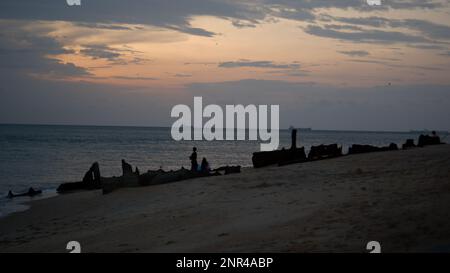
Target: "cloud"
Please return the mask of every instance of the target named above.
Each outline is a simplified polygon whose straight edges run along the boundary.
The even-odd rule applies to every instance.
[[[365,63],[383,65],[388,67],[397,68],[404,68],[413,70],[417,69],[417,70],[438,71],[445,71],[446,69],[439,67],[434,66],[434,67],[429,66],[413,65],[400,64],[396,63],[388,62],[389,61],[397,61],[395,58],[394,60],[388,59],[383,59],[388,61],[378,60],[357,59],[351,59],[350,62],[361,63]]]
[[[282,18],[291,20],[302,21],[312,21],[317,17],[314,13],[314,8],[308,8],[304,7],[296,6],[296,4],[292,2],[290,3],[286,2],[283,4],[273,4],[268,10],[267,14],[274,17],[278,18]],[[296,7],[292,7],[293,4]]]
[[[445,49],[446,47],[442,45],[430,44],[410,44],[409,47],[421,49],[430,50]]]
[[[269,74],[274,74],[291,77],[304,77],[309,76],[311,72],[307,70],[297,69],[281,69],[277,70],[272,70],[265,72]]]
[[[389,44],[398,43],[428,43],[433,42],[423,37],[414,35],[407,34],[402,32],[394,31],[374,30],[370,30],[350,32],[338,31],[330,29],[327,29],[317,25],[309,25],[304,28],[304,30],[306,33],[317,36],[341,40],[345,40],[354,42],[375,43]]]
[[[240,60],[238,61],[231,61],[219,63],[218,67],[225,68],[235,68],[246,67],[261,68],[282,69],[296,69],[300,68],[300,64],[298,63],[291,63],[285,64],[275,63],[271,61],[256,61],[244,60]]]
[[[419,31],[425,36],[436,39],[441,39],[450,40],[450,26],[438,24],[423,20],[411,19],[405,20],[395,20],[390,23],[390,27],[404,27],[415,30]]]
[[[0,18],[7,19],[32,20],[64,21],[88,24],[98,24],[95,26],[101,26],[101,24],[138,24],[156,26],[175,30],[190,34],[211,37],[215,33],[202,29],[191,26],[190,19],[195,16],[213,16],[223,18],[230,18],[240,20],[255,20],[264,18],[265,14],[258,10],[250,1],[246,3],[241,3],[236,1],[216,0],[218,1],[198,0],[187,0],[183,1],[165,0],[135,0],[131,1],[113,0],[84,1],[80,7],[68,7],[65,1],[37,1],[27,0],[29,1],[2,0],[0,3]]]
[[[374,60],[358,59],[353,59],[348,61],[351,61],[349,62],[364,63],[376,64],[385,65],[389,65],[389,63],[384,61]]]
[[[118,61],[116,60],[122,55],[113,49],[107,46],[101,45],[92,45],[88,46],[84,46],[85,48],[81,50],[80,51],[81,54],[91,57],[93,59],[105,59],[109,61]]]
[[[114,76],[111,78],[126,80],[158,80],[158,78],[152,77],[147,77],[137,76],[133,77],[127,76]]]
[[[327,29],[342,30],[354,30],[359,31],[363,30],[363,28],[359,26],[349,25],[341,25],[331,24],[327,24],[323,26]]]
[[[255,28],[256,26],[256,24],[251,22],[248,22],[240,20],[232,20],[232,25],[236,27],[237,28]]]
[[[112,24],[93,23],[77,22],[75,22],[74,25],[76,26],[88,28],[102,29],[111,30],[134,30],[138,28],[139,27],[131,27],[122,25]]]
[[[269,74],[274,74],[291,77],[304,77],[309,75],[310,71],[302,70],[300,63],[296,62],[288,63],[276,63],[272,61],[254,61],[242,59],[243,60],[223,62],[218,64],[218,67],[230,69],[231,68],[254,68],[269,69],[265,72]]]
[[[189,34],[194,35],[200,36],[211,37],[215,36],[216,34],[213,32],[208,31],[201,28],[196,28],[188,26],[166,26],[166,28]]]
[[[358,57],[364,57],[370,55],[370,53],[366,51],[362,50],[356,50],[352,51],[338,51],[339,53],[350,56],[355,57],[355,56]]]
[[[287,8],[291,9],[302,10],[329,9],[354,9],[360,11],[368,11],[366,12],[393,9],[433,9],[440,8],[444,6],[443,2],[438,0],[397,0],[383,1],[382,6],[374,8],[374,7],[368,5],[366,1],[356,0],[343,0],[339,1],[325,0],[304,1],[292,0],[273,0],[265,2],[278,7]]]
[[[123,61],[127,64],[133,64],[137,65],[146,64],[152,61],[151,59],[138,57],[134,57],[130,60],[126,61]]]
[[[390,19],[382,17],[377,17],[373,16],[369,17],[335,17],[328,15],[326,15],[320,18],[327,22],[331,21],[348,24],[350,25],[341,25],[329,24],[325,25],[325,29],[343,29],[362,30],[361,26],[380,28],[404,28],[419,32],[422,36],[434,39],[441,39],[445,40],[450,39],[450,26],[439,24],[424,20],[414,19],[405,19],[401,20],[397,19]]]
[[[0,24],[3,29],[0,35],[0,68],[3,78],[13,74],[18,74],[39,76],[50,76],[56,78],[84,76],[91,75],[87,70],[72,63],[64,63],[55,57],[55,55],[75,53],[74,51],[66,48],[55,39],[39,33],[31,33],[22,29],[19,27],[9,28],[7,24]]]
[[[127,48],[123,49],[119,49],[110,47],[105,45],[100,45],[83,45],[83,48],[79,52],[84,55],[90,57],[95,60],[100,59],[108,60],[111,64],[118,65],[134,64],[137,65],[147,63],[152,60],[146,58],[142,58],[134,55],[140,53],[140,52]],[[131,60],[129,55],[131,55]]]
[[[174,75],[174,77],[181,78],[188,78],[193,76],[190,74],[180,73],[178,73]]]
[[[434,9],[444,7],[444,3],[446,3],[445,1],[425,0],[394,0],[395,1],[390,1],[387,3],[383,3],[383,6],[387,4],[390,8],[395,9]]]
[[[237,27],[251,26],[263,21],[269,17],[282,18],[300,21],[311,21],[315,19],[317,10],[330,9],[352,9],[369,12],[374,11],[374,9],[361,0],[332,1],[328,0],[307,1],[289,0],[262,0],[258,1],[250,0],[239,1],[219,0],[134,0],[130,1],[114,0],[83,1],[82,5],[78,7],[69,7],[64,0],[55,1],[49,0],[38,1],[30,0],[1,0],[0,5],[0,18],[7,19],[32,20],[65,21],[86,24],[92,24],[98,28],[123,28],[119,24],[140,24],[168,28],[194,35],[210,37],[214,35],[211,31],[191,26],[190,19],[196,16],[210,16],[228,19]],[[376,9],[434,9],[443,7],[443,2],[435,0],[392,0],[384,2],[382,7]]]
[[[380,17],[373,17],[375,16],[367,17],[340,17],[328,15],[325,15],[320,18],[323,21],[327,22],[331,22],[331,21],[349,24],[353,26],[361,27],[362,26],[368,26],[380,28],[381,27],[385,27],[389,26],[390,22],[390,20],[386,18]]]

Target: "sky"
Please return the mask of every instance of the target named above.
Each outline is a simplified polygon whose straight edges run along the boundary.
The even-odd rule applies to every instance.
[[[223,0],[81,0],[81,6],[68,6],[65,0],[1,0],[0,5],[0,123],[111,125],[170,126],[174,120],[169,116],[172,107],[180,103],[193,105],[193,96],[203,96],[204,104],[280,104],[280,127],[311,127],[317,129],[358,130],[394,130],[427,129],[450,130],[450,2],[446,0],[382,0],[382,6],[369,6],[365,0],[245,0],[241,1]]]

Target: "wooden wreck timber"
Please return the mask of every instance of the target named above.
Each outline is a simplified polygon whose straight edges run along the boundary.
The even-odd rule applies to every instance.
[[[291,149],[284,149],[272,151],[258,152],[253,153],[252,161],[254,168],[258,168],[276,164],[280,165],[287,164],[302,162],[306,161],[306,156],[304,147],[298,148],[296,146],[297,132],[296,128],[291,131]]]
[[[318,160],[337,157],[342,156],[342,147],[340,147],[336,144],[329,144],[331,145],[326,145],[312,146],[308,155],[308,160],[312,161],[313,160]]]
[[[23,193],[14,193],[10,190],[8,193],[7,198],[12,199],[12,198],[21,197],[32,197],[36,195],[42,194],[42,190],[36,190],[32,187],[30,187],[28,191]]]
[[[82,182],[64,183],[59,186],[57,190],[60,193],[65,193],[82,190],[93,190],[102,189],[103,194],[108,194],[120,188],[129,187],[135,187],[155,185],[168,183],[191,179],[195,178],[220,175],[224,172],[225,175],[235,173],[240,173],[241,169],[241,166],[224,166],[216,169],[211,172],[194,172],[184,168],[174,171],[165,171],[161,169],[140,174],[139,170],[136,166],[134,173],[132,166],[124,160],[122,160],[122,176],[118,177],[101,177],[98,162],[94,163],[85,175]]]
[[[165,171],[161,169],[154,171],[149,170],[148,172],[140,175],[136,172],[131,174],[125,175],[125,173],[122,177],[110,178],[102,180],[103,190],[103,194],[107,194],[112,192],[117,189],[127,187],[147,186],[164,184],[187,180],[195,178],[222,175],[220,171],[223,171],[225,175],[233,173],[240,173],[241,166],[225,166],[214,170],[211,172],[194,172],[184,168],[174,171]]]
[[[437,135],[436,136],[434,131],[432,136],[426,135],[420,135],[418,141],[418,147],[422,147],[430,145],[436,145],[443,144],[440,139]]]
[[[305,149],[303,148],[286,149],[264,152],[255,152],[253,155],[252,160],[254,168],[259,168],[271,165],[279,164],[285,164],[301,162],[306,161]]]
[[[123,175],[120,177],[116,177],[105,179],[102,184],[103,194],[107,194],[112,192],[120,188],[131,187],[147,186],[168,183],[192,178],[197,177],[194,172],[192,172],[183,168],[177,171],[170,171],[166,172],[161,169],[156,171],[149,171],[140,175],[138,168],[134,173],[132,170],[132,166],[123,160],[122,161],[122,169]]]
[[[60,185],[57,189],[58,194],[59,193],[65,193],[73,191],[82,190],[88,190],[101,189],[102,187],[102,178],[101,178],[99,165],[96,161],[85,174],[82,181],[80,182],[76,182],[64,183]]]
[[[241,166],[227,166],[220,167],[211,171],[215,172],[219,172],[219,174],[222,170],[224,172],[224,176],[225,175],[236,173],[240,173],[241,171]]]
[[[404,149],[413,148],[417,146],[414,144],[414,140],[412,139],[407,139],[405,143],[402,145],[402,149]]]
[[[385,151],[393,151],[398,150],[398,148],[397,144],[393,143],[392,143],[388,146],[382,147],[378,147],[370,145],[366,145],[354,144],[349,148],[349,150],[348,154],[356,154],[367,153]]]

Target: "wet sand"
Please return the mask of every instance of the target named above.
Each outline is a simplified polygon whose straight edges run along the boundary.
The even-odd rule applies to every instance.
[[[347,156],[339,158],[280,167],[275,166],[262,169],[244,169],[242,173],[225,176],[201,178],[169,184],[139,188],[122,189],[109,195],[102,195],[100,191],[74,193],[32,202],[30,210],[13,214],[0,220],[0,252],[66,252],[66,243],[73,240],[79,241],[83,252],[366,252],[367,241],[380,241],[383,252],[421,252],[450,251],[450,144],[402,151],[384,152]]]

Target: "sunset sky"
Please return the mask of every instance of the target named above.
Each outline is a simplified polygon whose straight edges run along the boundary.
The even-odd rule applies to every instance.
[[[263,0],[245,1],[217,0],[137,0],[131,1],[109,0],[82,0],[82,6],[68,6],[64,0],[25,1],[21,0],[1,0],[0,5],[0,60],[1,82],[0,123],[82,124],[101,125],[148,125],[171,126],[170,108],[179,103],[192,104],[193,95],[203,95],[205,103],[228,104],[280,104],[281,127],[290,125],[323,129],[377,130],[450,129],[450,1],[432,0],[382,0],[382,7],[372,7],[362,0],[326,1]]]

